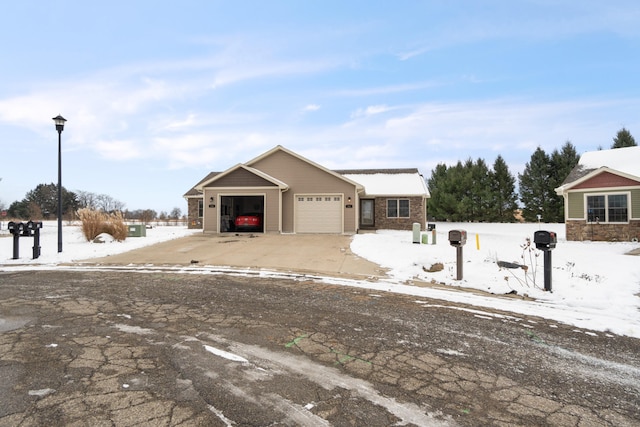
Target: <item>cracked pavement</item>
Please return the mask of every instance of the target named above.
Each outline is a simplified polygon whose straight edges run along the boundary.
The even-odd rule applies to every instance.
[[[569,426],[632,426],[640,424],[640,342],[635,339],[585,330],[537,318],[479,310],[458,304],[324,284],[313,281],[217,275],[86,270],[78,271],[44,271],[0,272],[0,426],[70,425],[75,426],[265,426],[269,425],[352,426],[422,425]]]

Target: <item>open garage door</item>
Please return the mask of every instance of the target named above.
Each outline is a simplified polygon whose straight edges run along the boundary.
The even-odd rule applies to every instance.
[[[342,196],[338,195],[297,195],[295,199],[295,233],[343,233]]]
[[[265,220],[264,209],[264,196],[240,195],[235,196],[231,195],[227,196],[221,196],[220,211],[220,232],[263,232]]]

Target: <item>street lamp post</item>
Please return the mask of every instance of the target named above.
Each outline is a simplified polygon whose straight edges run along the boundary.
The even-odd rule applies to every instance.
[[[58,135],[58,184],[57,193],[58,200],[57,211],[58,233],[58,253],[62,252],[62,204],[61,163],[61,134],[64,128],[64,125],[66,121],[61,115],[59,115],[53,118]]]

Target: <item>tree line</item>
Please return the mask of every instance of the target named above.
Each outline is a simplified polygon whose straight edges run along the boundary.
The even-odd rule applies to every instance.
[[[548,154],[538,146],[521,174],[518,174],[518,193],[515,186],[516,180],[500,154],[489,169],[484,159],[459,161],[453,167],[438,163],[427,182],[431,197],[428,202],[428,214],[430,219],[443,221],[510,222],[516,221],[516,212],[520,211],[524,221],[564,222],[564,200],[554,192],[561,185],[580,159],[572,142],[568,141],[560,149]],[[622,128],[613,139],[612,149],[638,145],[628,129]]]
[[[78,210],[85,208],[106,213],[121,212],[126,219],[132,219],[147,223],[158,219],[163,220],[179,220],[182,215],[180,208],[174,207],[170,213],[164,212],[158,214],[155,210],[147,209],[141,209],[130,211],[125,209],[124,203],[106,194],[98,194],[80,190],[73,192],[67,190],[63,185],[61,192],[62,217],[69,220],[73,220]],[[29,191],[22,200],[13,202],[7,210],[8,217],[19,219],[53,219],[57,217],[58,195],[58,188],[56,184],[38,184],[34,189]]]

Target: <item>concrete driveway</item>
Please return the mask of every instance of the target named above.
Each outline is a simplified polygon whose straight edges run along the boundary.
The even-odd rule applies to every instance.
[[[87,260],[82,264],[125,265],[207,265],[271,269],[290,272],[309,272],[342,276],[368,277],[375,276],[385,276],[385,270],[378,265],[359,257],[350,251],[351,236],[344,235],[258,234],[238,233],[221,235],[213,234],[196,234],[119,254]]]

